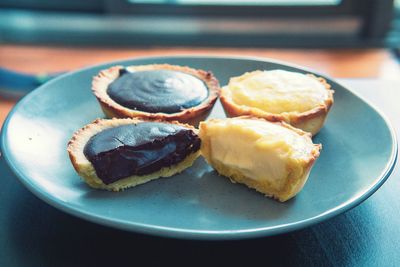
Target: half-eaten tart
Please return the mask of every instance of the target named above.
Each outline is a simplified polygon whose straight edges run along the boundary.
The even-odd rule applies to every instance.
[[[154,179],[171,176],[191,166],[200,153],[200,146],[201,142],[193,126],[176,122],[148,121],[135,118],[133,119],[97,119],[76,132],[68,144],[68,153],[74,168],[89,186],[96,188],[116,191],[142,184]]]
[[[135,117],[147,119],[155,119],[171,121],[175,120],[184,123],[188,123],[195,126],[207,117],[216,101],[220,93],[220,89],[218,81],[211,72],[181,66],[165,64],[154,64],[152,65],[143,65],[123,67],[121,66],[115,66],[100,72],[93,80],[92,85],[92,89],[101,106],[103,111],[108,118],[131,118]]]
[[[249,115],[266,119],[274,122],[279,121],[283,121],[314,135],[319,132],[333,103],[333,91],[325,79],[309,74],[305,74],[276,69],[278,70],[255,71],[246,73],[240,76],[231,78],[228,85],[222,88],[221,93],[221,102],[228,117],[232,117],[245,115]]]
[[[201,139],[201,152],[208,162],[220,174],[227,177],[234,183],[241,183],[253,188],[267,196],[275,198],[283,202],[295,196],[303,187],[308,178],[311,169],[314,163],[319,156],[321,145],[312,143],[311,134],[291,126],[283,122],[270,122],[264,119],[246,116],[233,118],[223,119],[212,119],[200,123],[199,135]]]

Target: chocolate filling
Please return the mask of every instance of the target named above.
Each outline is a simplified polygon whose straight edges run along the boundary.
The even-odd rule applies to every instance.
[[[196,77],[183,72],[159,69],[155,70],[130,72],[125,69],[121,69],[119,77],[110,84],[107,90],[109,97],[122,106],[132,109],[146,112],[157,113],[175,113],[198,105],[207,98],[208,94],[207,88],[204,82]]]
[[[200,149],[200,139],[193,131],[182,126],[171,124],[155,122],[142,122],[140,123],[120,126],[104,130],[93,136],[84,147],[84,154],[94,167],[97,175],[105,184],[109,184],[132,175],[146,175],[157,171],[164,167],[168,167],[183,161],[190,154]]]

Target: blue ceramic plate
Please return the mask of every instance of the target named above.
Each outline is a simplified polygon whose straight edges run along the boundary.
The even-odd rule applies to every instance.
[[[149,234],[171,237],[198,239],[235,239],[273,235],[299,229],[326,220],[355,206],[367,198],[379,188],[391,173],[396,157],[397,147],[392,128],[384,117],[366,102],[335,81],[327,79],[335,91],[335,103],[324,128],[315,138],[314,142],[323,144],[323,150],[304,188],[297,197],[285,203],[279,203],[239,184],[233,184],[226,178],[217,175],[200,157],[193,166],[175,177],[161,179],[118,193],[95,190],[88,187],[75,172],[69,160],[66,150],[67,142],[77,129],[103,115],[97,102],[91,91],[91,79],[99,70],[115,65],[125,65],[159,63],[179,64],[213,71],[223,86],[229,78],[251,70],[276,68],[304,72],[312,71],[280,62],[246,58],[200,57],[160,57],[156,58],[142,58],[116,62],[88,68],[64,75],[44,85],[28,95],[16,105],[4,125],[1,138],[4,157],[23,184],[44,201],[66,212],[94,222],[118,228]],[[225,117],[221,106],[218,102],[212,113],[211,117]]]

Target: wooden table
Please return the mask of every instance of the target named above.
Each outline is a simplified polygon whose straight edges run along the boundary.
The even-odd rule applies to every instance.
[[[3,45],[0,49],[0,66],[23,72],[34,73],[69,71],[88,66],[115,60],[138,57],[149,56],[193,54],[198,55],[225,55],[248,56],[266,57],[290,62],[308,67],[337,78],[366,78],[399,79],[400,68],[393,56],[385,49],[359,49],[355,50],[349,49],[341,50],[305,49],[250,49],[228,48],[194,48],[176,47],[170,48],[160,47],[138,48],[94,48],[90,47],[82,48],[46,47]],[[14,104],[16,100],[8,100],[0,97],[0,126]]]

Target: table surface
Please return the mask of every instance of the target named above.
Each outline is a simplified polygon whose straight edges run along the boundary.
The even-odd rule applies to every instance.
[[[4,161],[0,159],[0,171],[2,183],[0,198],[0,266],[81,266],[115,265],[125,262],[137,263],[141,261],[159,265],[169,262],[189,264],[193,262],[207,264],[221,259],[226,263],[256,263],[261,259],[269,263],[280,263],[284,265],[307,266],[397,266],[400,262],[400,193],[400,174],[398,166],[384,185],[373,195],[359,206],[334,218],[314,226],[294,232],[272,237],[247,240],[209,242],[168,239],[142,235],[113,229],[91,223],[68,215],[44,203],[28,191],[9,170]],[[397,103],[400,96],[400,81],[383,81],[368,79],[343,80],[348,86],[384,111],[397,129],[400,130],[400,108]]]
[[[0,178],[3,182],[0,197],[0,266],[83,266],[116,265],[128,262],[134,264],[143,261],[151,265],[160,265],[169,262],[188,264],[209,264],[218,260],[227,263],[279,263],[283,265],[305,266],[398,266],[400,262],[400,193],[400,173],[397,165],[387,181],[374,195],[357,207],[332,219],[311,227],[283,235],[247,240],[209,242],[168,239],[142,235],[113,229],[91,223],[66,214],[46,204],[25,189],[0,157]],[[252,55],[263,56],[269,54],[276,58],[284,59],[310,67],[323,66],[321,71],[336,77],[357,77],[363,79],[347,79],[341,80],[355,91],[380,108],[392,122],[398,134],[400,130],[400,107],[397,102],[400,97],[397,65],[384,50],[363,51],[358,53],[359,62],[352,66],[360,68],[352,72],[351,63],[343,53],[316,51],[316,58],[311,59],[314,52],[303,53],[298,51],[242,50]],[[80,53],[75,51],[42,48],[34,49],[40,56],[35,60],[28,58],[26,64],[13,62],[21,59],[21,55],[10,56],[4,51],[30,51],[31,47],[1,47],[0,52],[0,65],[23,71],[53,71],[71,69],[85,65],[119,58],[114,54],[100,57],[99,61],[95,60],[95,54],[102,50],[93,51],[81,56],[83,60],[76,62],[71,59],[59,64],[55,62],[46,69],[39,64],[37,69],[32,67],[47,53],[62,51],[63,56],[53,54],[53,58],[67,58]],[[0,98],[0,114],[4,117],[15,101]],[[124,57],[130,51],[118,52]],[[375,66],[362,68],[368,63]],[[178,49],[172,54],[184,51]],[[346,67],[347,72],[339,67]]]
[[[376,78],[388,80],[400,80],[400,66],[397,60],[388,50],[382,49],[288,49],[242,48],[221,48],[210,47],[206,48],[170,47],[124,48],[78,47],[60,47],[9,45],[0,45],[0,66],[17,71],[36,74],[40,73],[59,72],[69,71],[88,66],[116,60],[147,56],[185,55],[251,56],[277,59],[301,65],[336,78]],[[0,95],[0,126],[16,101],[12,99],[6,99]]]

